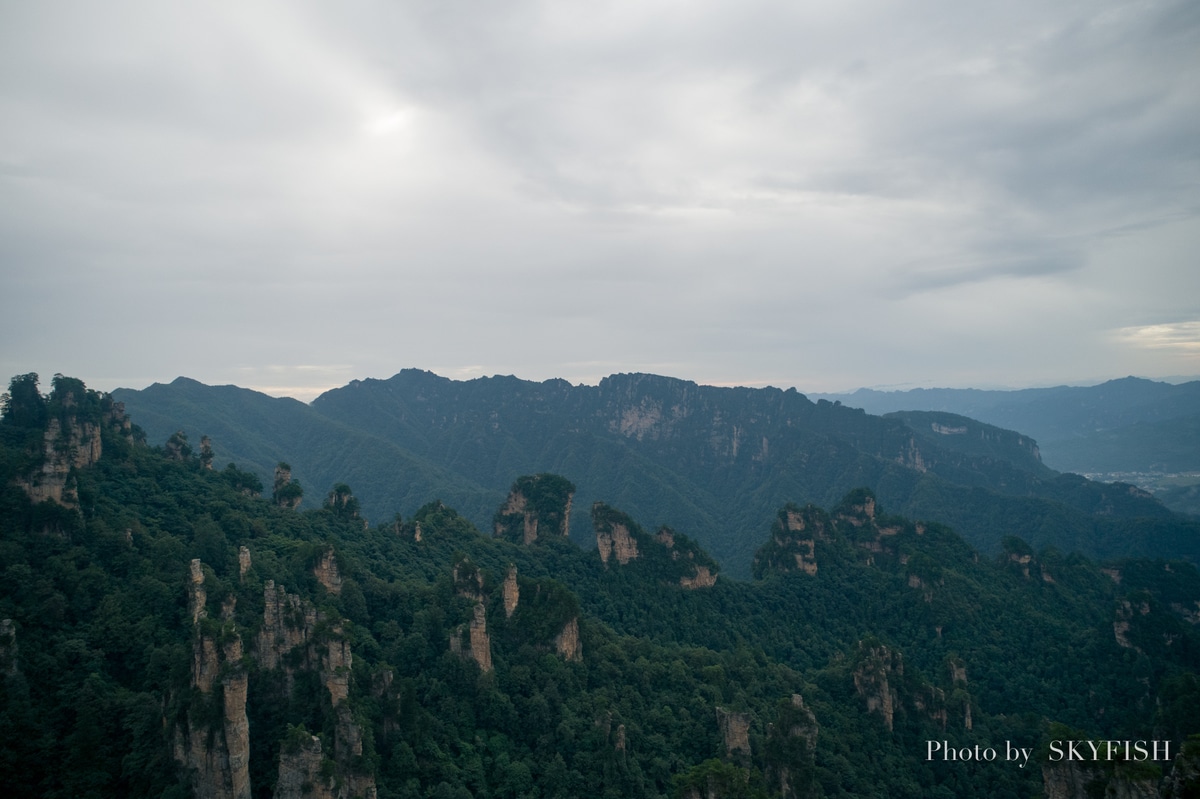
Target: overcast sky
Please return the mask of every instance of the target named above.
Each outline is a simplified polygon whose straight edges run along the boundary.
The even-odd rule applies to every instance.
[[[106,3],[0,0],[0,375],[65,372],[103,389],[168,381],[179,375],[310,399],[323,389],[416,366],[457,378],[496,374],[591,383],[612,372],[647,371],[716,384],[795,386],[805,392],[870,386],[1031,386],[1137,376],[1200,376],[1200,3],[1180,2],[661,2],[350,2]]]

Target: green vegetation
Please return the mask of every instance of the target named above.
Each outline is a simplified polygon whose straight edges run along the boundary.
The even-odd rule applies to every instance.
[[[343,481],[354,486],[366,519],[385,519],[439,496],[480,529],[494,530],[498,520],[512,541],[521,532],[515,517],[494,518],[516,475],[564,474],[576,485],[570,528],[578,544],[590,544],[588,511],[596,500],[621,508],[653,531],[664,524],[685,532],[723,563],[726,574],[749,578],[763,523],[787,502],[831,507],[852,489],[867,485],[893,512],[949,524],[981,552],[996,553],[1003,536],[1016,533],[1035,546],[1082,552],[1092,557],[1145,556],[1200,560],[1200,521],[1174,515],[1146,493],[1055,473],[1039,462],[1033,441],[1023,435],[950,414],[905,414],[883,418],[829,401],[812,402],[794,390],[707,387],[655,375],[617,374],[594,386],[573,386],[559,379],[537,384],[505,376],[460,382],[407,369],[388,380],[364,380],[323,394],[310,407],[231,387],[209,387],[182,378],[167,386],[116,392],[156,442],[182,425],[194,435],[208,434],[222,460],[231,458],[267,478],[276,460],[287,457],[304,485],[326,486]]]
[[[249,779],[254,797],[273,796],[282,758],[322,752],[311,779],[328,781],[372,774],[380,797],[596,797],[737,796],[1031,796],[1041,789],[1040,767],[925,760],[927,740],[957,746],[1042,746],[1060,723],[1091,739],[1170,739],[1176,752],[1198,728],[1200,633],[1190,618],[1200,597],[1200,572],[1184,561],[1126,560],[1104,564],[1013,537],[996,556],[979,555],[948,526],[886,514],[879,496],[861,488],[822,508],[792,504],[759,520],[757,579],[688,590],[677,584],[682,563],[717,565],[697,544],[670,528],[651,537],[630,515],[603,504],[596,511],[600,528],[625,525],[643,554],[620,568],[558,536],[529,547],[479,532],[470,520],[436,498],[408,517],[368,526],[352,512],[355,492],[335,480],[324,507],[297,511],[276,505],[235,465],[218,472],[135,443],[106,421],[100,462],[76,471],[78,507],[33,503],[18,482],[51,417],[70,427],[80,419],[46,398],[46,414],[23,411],[0,420],[0,621],[0,712],[0,778],[9,796],[188,796],[192,780],[172,757],[181,729],[201,730],[205,747],[223,741],[227,692],[245,675]],[[195,654],[207,638],[221,654],[212,692],[196,687]],[[305,630],[306,640],[271,665],[265,654],[279,630]],[[468,630],[483,614],[492,670],[480,668]],[[282,597],[280,628],[264,638],[268,597]],[[501,584],[514,568],[520,599],[510,615]],[[360,754],[338,749],[350,722],[362,731]],[[564,655],[562,637],[576,620],[581,658]],[[568,481],[543,474],[515,484],[554,486],[559,500]],[[338,670],[322,666],[343,641],[354,655]],[[800,537],[811,542],[812,571],[795,567]],[[199,558],[204,597],[197,601],[189,562]],[[335,707],[330,675],[345,679],[347,697]],[[1154,773],[1121,767],[1105,778],[1132,779]]]

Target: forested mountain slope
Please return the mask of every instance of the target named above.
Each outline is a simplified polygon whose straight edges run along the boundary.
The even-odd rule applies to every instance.
[[[999,556],[981,556],[946,526],[887,514],[872,491],[855,489],[829,508],[785,503],[759,521],[753,581],[727,580],[685,527],[642,527],[637,517],[603,502],[588,505],[583,532],[597,543],[585,551],[564,534],[578,494],[572,480],[542,473],[511,481],[484,534],[445,503],[432,499],[413,514],[366,524],[349,485],[323,486],[321,508],[297,512],[282,490],[277,502],[255,494],[254,477],[239,468],[212,468],[211,453],[176,438],[161,449],[146,448],[120,405],[66,377],[44,399],[28,381],[14,380],[0,426],[0,777],[10,796],[345,797],[969,796],[1026,797],[1064,783],[1145,796],[1182,796],[1195,789],[1200,753],[1184,754],[1200,700],[1200,573],[1186,561],[1126,560],[1101,564],[1008,537]],[[1158,742],[1160,758],[1094,764],[1049,761],[1053,741],[1094,739]],[[993,761],[929,759],[930,743],[1001,752]],[[1007,760],[1007,745],[1030,755]]]
[[[994,553],[1005,535],[1018,534],[1035,543],[1098,556],[1138,554],[1200,558],[1200,524],[1173,515],[1145,493],[1124,485],[1106,485],[1058,474],[1040,464],[1036,443],[1027,437],[961,418],[878,417],[830,402],[812,402],[793,390],[708,387],[651,375],[615,375],[594,386],[572,386],[564,381],[530,382],[507,376],[455,382],[420,370],[406,370],[387,380],[356,381],[320,396],[302,418],[321,435],[294,435],[286,427],[271,432],[243,407],[257,403],[259,415],[279,401],[228,387],[218,389],[182,379],[138,392],[115,392],[139,418],[152,418],[151,441],[183,427],[190,435],[211,434],[216,451],[267,453],[291,463],[302,482],[311,473],[318,481],[353,480],[368,518],[379,519],[399,508],[415,508],[415,489],[446,484],[441,496],[460,502],[466,517],[482,526],[514,474],[548,471],[571,475],[579,490],[574,529],[583,530],[586,508],[597,498],[612,502],[641,518],[685,527],[735,575],[749,574],[759,522],[786,501],[831,505],[856,486],[870,486],[884,504],[902,513],[950,523],[979,548]],[[351,478],[335,472],[338,467],[355,470]],[[357,460],[344,456],[352,450],[363,454]]]

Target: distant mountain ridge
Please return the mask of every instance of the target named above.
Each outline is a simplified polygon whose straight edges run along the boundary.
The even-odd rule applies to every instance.
[[[850,393],[812,395],[880,414],[904,411],[937,411],[954,413],[1025,434],[1037,440],[1046,463],[1054,469],[1081,472],[1200,471],[1200,380],[1175,385],[1130,376],[1089,387],[1058,387],[1006,391],[938,388],[901,391],[858,390]]]
[[[240,388],[207,386],[185,379],[139,391],[113,392],[154,442],[182,427],[191,436],[210,435],[219,465],[228,458],[263,469],[287,459],[295,476],[318,496],[334,481],[351,483],[367,517],[378,521],[439,496],[454,505],[476,524],[486,528],[513,475],[549,472],[564,475],[579,487],[573,517],[600,500],[621,507],[653,526],[666,522],[699,541],[735,576],[747,575],[762,525],[785,502],[798,500],[829,506],[856,487],[869,486],[887,506],[905,515],[951,523],[978,547],[995,551],[1004,535],[1019,534],[1038,547],[1049,545],[1099,556],[1134,554],[1198,557],[1199,525],[1171,514],[1150,496],[1129,486],[1097,484],[1046,469],[1031,438],[959,417],[876,416],[829,401],[813,402],[793,389],[718,388],[647,374],[616,374],[593,386],[574,386],[560,379],[536,383],[509,376],[457,381],[409,368],[386,380],[357,380],[321,395],[310,406],[275,400]],[[571,530],[587,529],[573,520]]]

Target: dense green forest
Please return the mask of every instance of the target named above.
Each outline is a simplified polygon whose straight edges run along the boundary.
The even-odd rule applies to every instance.
[[[233,461],[267,480],[279,459],[291,463],[300,482],[324,486],[343,481],[353,485],[366,517],[374,521],[438,495],[481,529],[486,529],[515,475],[545,473],[568,475],[578,489],[570,526],[581,546],[591,546],[587,511],[596,500],[617,506],[651,528],[664,524],[687,532],[737,577],[749,577],[764,520],[787,501],[833,506],[850,490],[868,485],[892,511],[947,523],[983,552],[997,554],[1006,535],[1018,534],[1033,545],[1103,557],[1130,555],[1200,560],[1200,520],[1173,514],[1148,494],[1128,485],[1098,483],[1053,471],[1041,463],[1036,442],[1028,436],[951,414],[909,414],[883,418],[830,401],[813,402],[794,390],[711,387],[654,375],[619,373],[593,386],[574,386],[560,379],[537,383],[506,376],[456,381],[411,368],[385,380],[361,380],[323,394],[309,406],[231,386],[210,387],[185,378],[139,391],[115,391],[157,444],[180,429],[192,436],[210,435],[219,462]],[[318,507],[319,495],[301,507]]]
[[[350,482],[300,483],[281,462],[267,479],[218,458],[220,439],[178,434],[154,448],[113,399],[60,375],[43,397],[35,374],[11,382],[0,422],[0,775],[8,796],[329,797],[1056,796],[1061,783],[1183,797],[1199,789],[1200,727],[1200,573],[1187,560],[1095,560],[1008,536],[995,554],[981,554],[946,525],[888,514],[878,493],[859,487],[825,506],[781,503],[761,519],[749,581],[728,579],[682,524],[645,526],[613,502],[580,502],[572,476],[513,473],[494,504],[485,533],[435,493],[367,522]],[[1049,760],[1052,740],[1166,741],[1169,759],[1066,764]],[[931,743],[1001,752],[992,762],[927,758]],[[1005,759],[1007,745],[1033,753],[1027,765]],[[579,547],[580,535],[595,536],[597,549]]]

